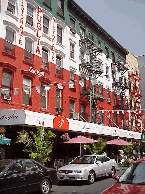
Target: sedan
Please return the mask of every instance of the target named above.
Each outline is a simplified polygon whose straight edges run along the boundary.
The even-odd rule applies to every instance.
[[[109,157],[101,155],[85,155],[82,157],[78,157],[74,160],[68,165],[62,167],[58,169],[58,173],[57,173],[59,181],[68,180],[87,180],[89,183],[90,184],[94,183],[96,177],[104,176],[109,175],[111,176],[115,174],[116,173],[117,165],[117,164],[114,159],[110,159]]]
[[[49,168],[48,168],[34,160],[30,159],[3,159],[5,160],[0,160],[0,193],[3,194],[23,193],[30,192],[38,190],[43,194],[47,194],[50,192],[52,185],[56,182],[57,178],[57,174],[55,169]]]
[[[119,177],[118,175],[114,175],[113,178],[117,180],[117,183],[114,184],[104,191],[102,194],[137,194],[145,194],[145,158],[135,161],[126,171],[125,171],[123,175]]]

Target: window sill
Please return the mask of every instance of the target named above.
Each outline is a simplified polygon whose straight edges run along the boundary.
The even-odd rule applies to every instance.
[[[64,21],[65,19],[65,17],[58,12],[57,13],[58,17],[59,15]]]
[[[11,17],[17,21],[18,23],[18,17],[11,13],[12,12],[6,11],[5,10],[5,14]]]
[[[61,43],[57,42],[56,45],[58,45],[64,49],[64,47]]]
[[[26,109],[24,108],[31,110],[32,110],[32,106],[30,105],[28,105],[22,104],[22,108]]]
[[[25,26],[26,27],[30,28],[31,29],[35,32],[36,32],[36,29],[32,26],[26,23]]]
[[[10,105],[14,105],[15,104],[11,101],[13,100],[9,100],[1,98],[1,103],[5,103]]]
[[[76,62],[73,58],[69,57],[69,59],[76,63]]]
[[[47,35],[49,34],[45,34],[43,31],[42,36],[42,37],[47,38],[50,42],[52,39]]]
[[[11,54],[7,52],[3,52],[1,53],[5,56],[7,56],[15,60],[16,59],[15,55]]]
[[[30,61],[23,60],[23,63],[29,65],[30,66],[34,66],[33,62],[28,62]]]

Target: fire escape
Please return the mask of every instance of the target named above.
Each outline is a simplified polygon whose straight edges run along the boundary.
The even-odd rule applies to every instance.
[[[142,79],[139,76],[138,72],[137,71],[134,73],[132,73],[128,75],[129,82],[130,88],[129,92],[130,98],[130,103],[131,117],[130,128],[134,131],[141,132],[141,126],[142,128],[141,124],[142,118],[141,103],[141,99],[142,95],[140,94],[139,81]]]
[[[94,45],[93,40],[88,36],[84,37],[86,38],[81,38],[80,41],[80,52],[81,50],[84,54],[82,58],[81,56],[81,62],[79,68],[79,69],[81,76],[81,80],[84,80],[84,86],[81,91],[80,94],[80,101],[89,103],[90,110],[90,114],[86,116],[88,118],[90,122],[96,123],[96,113],[98,102],[104,100],[104,97],[101,95],[102,94],[97,92],[98,85],[97,85],[96,81],[99,75],[100,75],[104,72],[103,71],[101,68],[101,62],[97,59],[97,55],[103,50],[100,47],[98,48]],[[88,83],[88,85],[86,84],[85,83]],[[89,80],[89,82],[86,81]]]

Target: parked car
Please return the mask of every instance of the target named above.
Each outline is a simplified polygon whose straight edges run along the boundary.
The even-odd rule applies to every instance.
[[[39,190],[41,194],[48,194],[50,191],[53,183],[54,185],[57,180],[57,175],[56,170],[52,168],[48,168],[34,160],[30,159],[3,159],[5,160],[0,160],[0,193],[3,194],[7,193],[8,194],[19,193],[23,193],[31,191]]]
[[[135,161],[128,169],[127,167],[127,169],[120,177],[116,174],[112,177],[117,180],[117,183],[114,184],[105,190],[102,194],[137,194],[141,194],[145,193],[145,158]]]
[[[96,177],[102,176],[105,175],[109,175],[111,176],[115,174],[116,173],[117,165],[115,159],[110,159],[109,157],[101,155],[84,155],[82,158],[78,157],[69,164],[58,169],[58,173],[57,173],[59,182],[60,181],[67,180],[87,180],[90,184],[94,183]]]

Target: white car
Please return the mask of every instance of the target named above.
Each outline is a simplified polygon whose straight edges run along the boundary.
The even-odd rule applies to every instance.
[[[102,155],[85,155],[82,157],[78,157],[67,165],[60,168],[59,168],[57,173],[59,181],[68,180],[87,180],[90,184],[94,183],[96,177],[104,176],[108,175],[112,177],[116,172],[117,166],[115,159],[110,159],[109,157]]]

